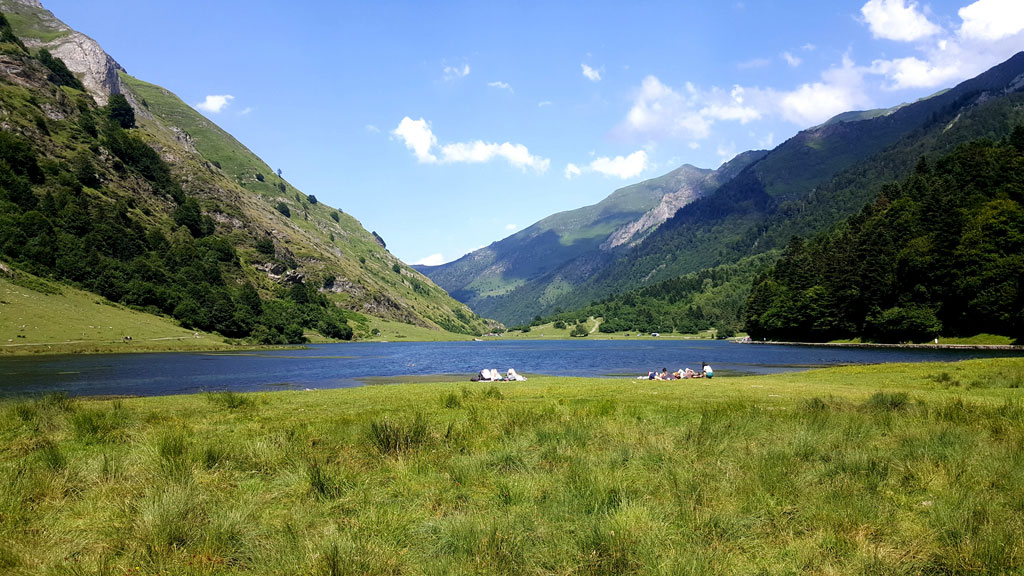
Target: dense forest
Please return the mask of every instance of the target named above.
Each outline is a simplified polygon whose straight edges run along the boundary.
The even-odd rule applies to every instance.
[[[881,342],[927,341],[939,336],[968,336],[986,332],[1024,339],[1024,127],[1019,126],[1003,141],[977,140],[963,145],[934,163],[922,158],[909,178],[883,186],[877,198],[856,215],[811,240],[793,237],[773,269],[756,277],[746,308],[746,329],[752,337],[782,340],[817,341],[852,338]]]
[[[609,297],[580,309],[568,312],[560,311],[546,317],[537,316],[531,324],[558,322],[569,324],[591,317],[603,318],[598,331],[609,333],[625,331],[671,333],[694,333],[714,328],[719,336],[730,337],[742,327],[743,312],[750,286],[754,278],[768,269],[777,256],[776,251],[744,259],[735,264],[723,265],[663,281],[653,285]]]

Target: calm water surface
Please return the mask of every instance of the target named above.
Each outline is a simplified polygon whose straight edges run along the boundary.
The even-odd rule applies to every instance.
[[[527,341],[360,343],[313,345],[304,350],[239,353],[179,353],[0,358],[0,395],[65,391],[74,395],[167,395],[212,390],[257,391],[284,389],[356,387],[371,382],[401,382],[405,376],[463,375],[466,380],[483,368],[495,368],[504,373],[510,366],[523,374],[625,378],[660,369],[699,368],[703,360],[712,365],[717,375],[785,372],[825,366],[898,362],[953,361],[960,359],[1024,355],[1019,352],[834,348],[735,344],[723,341],[640,340],[570,340],[562,341]]]

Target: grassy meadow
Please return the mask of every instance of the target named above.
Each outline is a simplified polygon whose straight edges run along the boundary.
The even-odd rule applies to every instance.
[[[7,574],[566,574],[1007,574],[1024,572],[1024,358],[954,363],[848,367],[789,374],[668,382],[540,377],[517,383],[410,383],[336,390],[258,394],[219,393],[151,398],[73,399],[60,395],[0,401],[0,572]]]
[[[194,339],[194,331],[183,328],[174,320],[137,311],[110,302],[97,295],[26,275],[19,275],[17,282],[0,274],[0,355],[17,354],[97,353],[102,352],[214,350],[228,348],[229,344],[216,334],[201,333]],[[124,336],[132,336],[132,343],[124,343]]]

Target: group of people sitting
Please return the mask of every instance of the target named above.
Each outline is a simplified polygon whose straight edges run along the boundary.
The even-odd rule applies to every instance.
[[[668,380],[698,378],[712,378],[714,373],[712,367],[705,362],[702,362],[702,366],[699,372],[693,370],[689,368],[681,369],[672,373],[668,373],[667,368],[663,368],[661,372],[653,371],[648,372],[646,376],[639,376],[638,379],[657,380]]]
[[[526,381],[525,377],[517,373],[513,368],[509,368],[504,378],[496,369],[484,369],[479,372],[477,376],[471,378],[471,381],[489,381],[493,382],[498,381]]]

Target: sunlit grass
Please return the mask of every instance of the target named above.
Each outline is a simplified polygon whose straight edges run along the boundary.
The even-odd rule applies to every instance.
[[[62,394],[0,402],[0,572],[7,574],[533,574],[1018,573],[1023,569],[1024,493],[1024,360],[988,360],[955,363],[851,367],[792,374],[678,382],[536,377],[520,383],[417,383],[324,391],[245,394],[226,392],[168,397],[107,400],[74,399]]]

